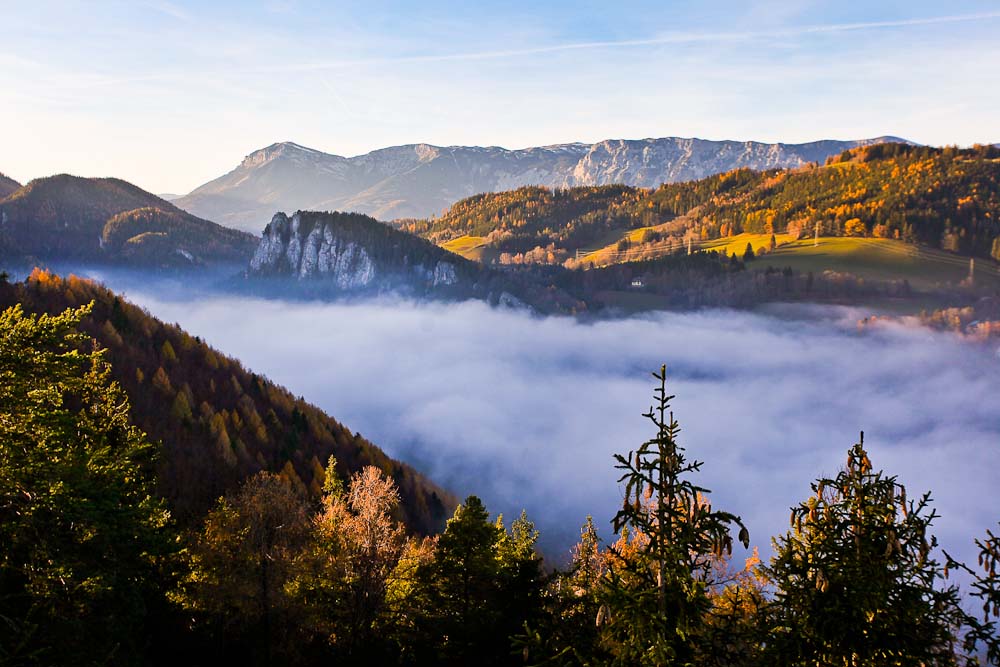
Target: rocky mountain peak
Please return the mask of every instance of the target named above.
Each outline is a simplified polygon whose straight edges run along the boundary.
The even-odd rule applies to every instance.
[[[560,188],[582,185],[620,184],[653,188],[663,183],[697,179],[736,168],[767,169],[800,166],[808,162],[820,162],[847,149],[896,139],[892,136],[852,141],[822,141],[800,144],[705,140],[693,138],[669,137],[637,139],[610,139],[591,144],[572,143],[512,150],[499,147],[436,146],[422,143],[391,147],[349,158],[328,154],[290,142],[277,143],[250,154],[236,170],[204,185],[175,202],[182,208],[212,220],[257,233],[277,210],[351,210],[384,219],[436,216],[456,201],[471,195],[533,185]]]

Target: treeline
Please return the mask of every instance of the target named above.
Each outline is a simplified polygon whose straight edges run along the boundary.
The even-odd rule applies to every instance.
[[[535,262],[566,262],[577,249],[594,247],[613,233],[652,226],[656,243],[672,238],[679,247],[689,237],[702,241],[743,233],[778,233],[865,236],[897,239],[968,255],[1000,259],[1000,149],[989,145],[969,149],[921,147],[902,144],[880,144],[846,151],[823,165],[759,172],[741,169],[690,182],[667,184],[653,190],[615,186],[573,188],[561,190],[533,187],[477,196],[460,201],[438,219],[403,222],[403,228],[441,243],[466,234],[486,237],[489,258],[499,259],[501,253],[518,254]]]
[[[1000,149],[988,145],[967,150],[887,144],[864,147],[848,151],[821,167],[783,172],[763,181],[750,198],[735,197],[705,205],[699,217],[709,237],[742,232],[770,233],[778,230],[809,235],[818,227],[821,235],[849,235],[893,238],[969,255],[1000,258],[1000,252],[993,254],[994,242],[1000,235]]]
[[[319,498],[324,481],[327,459],[336,455],[342,476],[372,464],[394,479],[404,500],[399,516],[410,528],[425,534],[438,531],[457,500],[405,464],[392,460],[368,440],[266,378],[245,369],[240,362],[219,352],[175,325],[166,324],[95,283],[71,276],[67,280],[37,268],[23,283],[0,282],[0,308],[20,304],[27,312],[52,314],[93,303],[79,329],[98,342],[111,366],[113,378],[130,398],[132,422],[159,444],[156,471],[156,494],[166,499],[174,517],[184,524],[199,520],[219,496],[236,489],[242,481],[262,470],[278,473],[308,497]]]
[[[875,468],[862,440],[850,449],[844,470],[813,483],[811,496],[792,508],[789,531],[774,538],[774,555],[766,566],[751,552],[744,565],[735,565],[734,546],[750,547],[752,535],[737,514],[715,508],[696,478],[703,463],[687,458],[671,408],[663,367],[647,417],[654,435],[634,450],[614,456],[625,498],[613,521],[615,539],[604,545],[588,518],[566,569],[546,572],[534,547],[539,534],[524,514],[508,525],[473,496],[460,505],[439,536],[420,537],[403,528],[395,512],[400,499],[395,482],[373,465],[346,475],[335,458],[328,459],[319,495],[311,497],[288,476],[262,470],[216,501],[203,519],[181,528],[155,493],[148,463],[157,450],[129,420],[129,401],[102,356],[78,330],[94,308],[90,304],[55,315],[27,315],[19,304],[0,313],[0,659],[9,664],[228,664],[575,665],[971,665],[973,652],[999,665],[1000,540],[990,532],[976,543],[981,554],[977,566],[937,559],[930,494],[909,496],[898,479]],[[981,615],[964,612],[957,587],[947,579],[956,568],[966,571]]]
[[[143,207],[116,214],[107,220],[101,232],[101,247],[107,252],[127,263],[148,267],[187,265],[200,262],[202,256],[216,261],[241,263],[247,259],[252,241],[242,233],[220,227],[210,232],[205,229],[206,221],[202,221],[179,210],[165,210],[154,207]]]

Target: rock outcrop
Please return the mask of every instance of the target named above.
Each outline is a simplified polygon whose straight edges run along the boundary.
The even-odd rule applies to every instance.
[[[395,230],[369,217],[355,214],[300,212],[290,217],[283,213],[275,214],[265,230],[247,270],[247,277],[279,277],[325,285],[338,291],[355,291],[369,289],[403,289],[420,292],[432,289],[459,286],[464,282],[471,283],[466,274],[479,270],[464,260],[423,240]]]

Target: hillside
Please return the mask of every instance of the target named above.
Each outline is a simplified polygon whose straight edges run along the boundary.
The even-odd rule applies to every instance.
[[[157,467],[158,492],[168,500],[174,514],[182,522],[197,521],[219,496],[237,488],[242,481],[261,470],[279,472],[305,493],[317,498],[323,481],[323,470],[330,455],[335,455],[343,477],[372,464],[391,476],[401,491],[404,519],[412,529],[425,533],[439,530],[458,501],[407,465],[393,460],[373,444],[308,403],[191,336],[177,326],[164,323],[95,283],[71,277],[67,281],[37,269],[26,282],[13,284],[0,281],[0,309],[20,302],[28,312],[56,313],[94,300],[93,314],[84,321],[83,330],[106,349],[114,378],[131,398],[133,422],[161,445]]]
[[[16,181],[1,173],[0,174],[0,199],[8,196],[21,187],[21,185]]]
[[[577,301],[555,289],[541,272],[503,273],[463,258],[416,236],[395,229],[368,216],[351,213],[298,211],[290,217],[278,212],[267,226],[245,274],[244,287],[256,293],[265,292],[285,296],[334,297],[353,294],[390,292],[415,296],[451,299],[480,298],[494,304],[528,305],[543,313],[569,311],[582,307]]]
[[[592,144],[573,143],[513,150],[497,147],[436,146],[420,144],[391,147],[348,158],[311,149],[289,142],[277,143],[249,154],[235,169],[175,200],[176,204],[197,215],[257,234],[277,210],[339,210],[365,213],[383,220],[436,215],[457,200],[479,193],[508,190],[531,184],[554,188],[616,184],[655,188],[662,183],[691,180],[738,168],[767,169],[798,166],[823,160],[852,147],[893,140],[889,137],[852,141],[821,141],[803,144],[774,144],[667,137],[636,140],[608,140]]]
[[[41,262],[58,259],[135,263],[147,267],[180,267],[219,262],[244,262],[251,254],[255,241],[252,236],[196,217],[159,198],[125,181],[109,178],[96,179],[59,175],[33,181],[0,200],[0,246],[6,246],[8,256],[26,256]]]
[[[691,182],[664,185],[654,190],[620,187],[567,189],[523,188],[509,192],[480,195],[456,203],[439,219],[399,221],[401,228],[442,244],[472,248],[485,260],[506,263],[602,263],[650,258],[682,249],[710,246],[712,241],[742,234],[786,234],[789,240],[816,235],[894,239],[965,256],[1000,259],[1000,150],[990,147],[961,150],[886,144],[847,151],[830,159],[826,165],[760,172],[742,169]]]

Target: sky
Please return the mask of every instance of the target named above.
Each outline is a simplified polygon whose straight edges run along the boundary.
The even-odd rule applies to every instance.
[[[156,193],[184,193],[234,168],[248,152],[285,139],[346,157],[397,144],[498,145],[513,148],[575,141],[670,136],[790,142],[894,135],[934,145],[1000,142],[1000,6],[993,0],[820,1],[626,2],[367,2],[120,0],[0,0],[0,41],[0,171],[20,181],[65,172],[86,176],[118,176]]]

